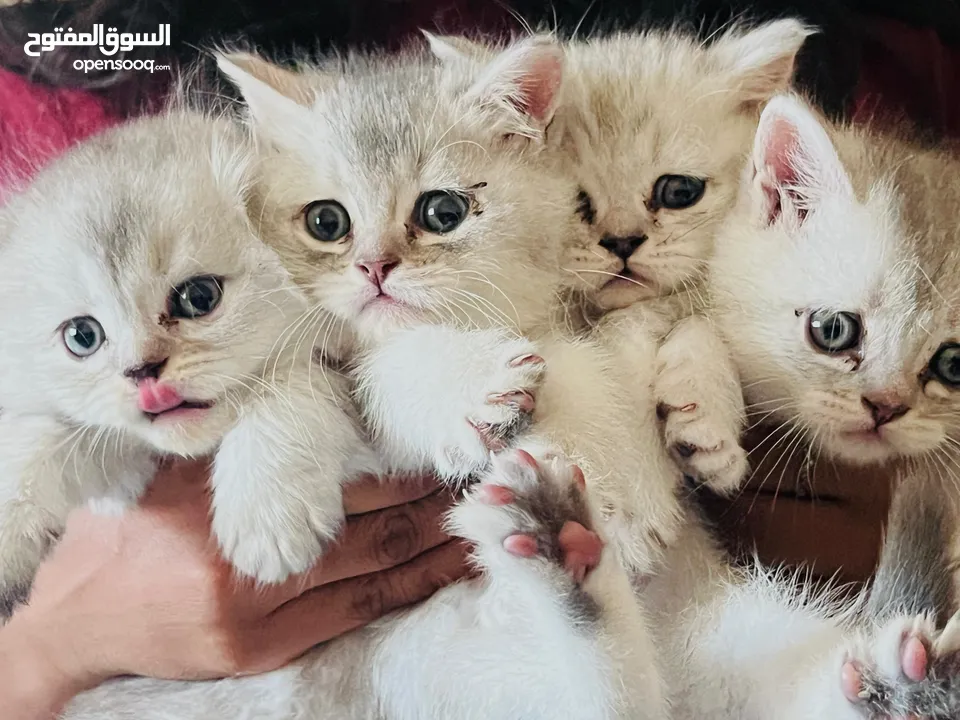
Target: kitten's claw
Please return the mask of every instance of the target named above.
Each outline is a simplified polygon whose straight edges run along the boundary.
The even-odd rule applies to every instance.
[[[536,407],[536,394],[544,377],[546,366],[542,358],[531,351],[532,346],[528,341],[521,339],[504,343],[493,356],[493,363],[482,382],[481,394],[477,397],[465,397],[462,413],[472,436],[461,435],[454,429],[454,437],[446,439],[446,449],[437,463],[437,469],[441,476],[464,477],[483,469],[489,462],[490,453],[503,450],[528,426]]]
[[[685,474],[689,475],[718,492],[730,492],[738,487],[748,471],[747,456],[739,441],[737,429],[725,426],[721,418],[713,417],[704,406],[694,403],[670,404],[661,401],[657,407],[657,413],[663,424],[664,440],[672,456]]]
[[[859,709],[863,717],[872,720],[892,720],[909,717],[927,720],[946,720],[960,717],[960,614],[958,612],[942,632],[937,632],[932,621],[928,617],[896,618],[880,630],[870,647],[860,649],[849,654],[841,669],[841,689],[847,701]]]

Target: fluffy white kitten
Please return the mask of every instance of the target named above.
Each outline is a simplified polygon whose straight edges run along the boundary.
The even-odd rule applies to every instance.
[[[288,571],[306,569],[336,526],[324,509],[340,503],[340,483],[356,456],[348,454],[362,439],[350,418],[337,407],[332,387],[310,365],[309,348],[297,353],[280,331],[303,315],[307,303],[273,252],[256,237],[244,211],[252,158],[243,134],[229,124],[182,111],[107,131],[58,159],[2,211],[0,302],[0,408],[0,597],[5,612],[27,592],[35,569],[72,508],[90,500],[98,510],[117,511],[136,500],[153,474],[155,454],[201,455],[218,449],[212,479],[215,529],[227,555],[243,571],[265,580],[280,580]],[[258,530],[249,520],[253,509],[274,519],[274,552],[253,552],[245,539]],[[312,544],[291,547],[283,536],[284,522],[313,529]],[[323,454],[314,453],[315,438],[323,438]]]
[[[553,42],[535,39],[516,45],[473,73],[447,70],[426,54],[396,58],[355,58],[296,74],[247,55],[223,57],[220,65],[242,90],[261,149],[259,196],[252,202],[252,217],[319,311],[335,319],[315,337],[324,355],[354,365],[362,407],[388,467],[401,470],[428,468],[455,482],[479,474],[480,481],[451,515],[452,532],[473,542],[483,577],[446,588],[422,606],[313,651],[293,668],[261,678],[196,686],[144,681],[116,683],[77,701],[76,717],[315,718],[666,718],[663,692],[645,622],[615,551],[602,552],[598,566],[586,576],[564,552],[564,529],[571,520],[605,534],[623,532],[634,568],[649,569],[674,529],[679,474],[659,448],[653,417],[637,417],[607,374],[611,358],[596,344],[568,340],[549,331],[560,283],[563,242],[579,225],[570,210],[577,186],[542,157],[542,131],[553,116],[563,79],[563,54]],[[503,548],[505,538],[520,533],[536,539],[536,557],[516,557]],[[603,504],[629,509],[605,521],[591,508]],[[567,447],[584,471],[578,475],[559,452]],[[634,482],[642,471],[650,474],[646,484]]]
[[[763,112],[737,207],[720,234],[710,282],[722,326],[743,366],[749,387],[792,389],[801,402],[817,383],[842,388],[830,404],[839,409],[843,396],[881,378],[925,384],[924,402],[940,402],[939,416],[948,416],[948,388],[924,367],[939,353],[951,312],[941,293],[951,293],[950,279],[956,276],[949,221],[960,206],[960,196],[949,183],[959,163],[947,154],[825,122],[799,100],[786,95],[775,98]],[[656,625],[676,718],[889,718],[909,715],[952,719],[960,714],[960,615],[941,633],[913,602],[875,613],[876,622],[862,618],[856,605],[842,605],[790,592],[782,579],[733,572],[701,526],[691,521],[684,538],[669,553],[665,572],[653,580],[644,597],[658,619]],[[921,528],[921,512],[907,535],[895,533],[884,562],[895,562],[901,549],[921,562],[925,552],[910,543],[943,541],[933,527]],[[868,435],[859,441],[883,446],[887,423],[851,422],[851,430]],[[831,433],[822,421],[817,425],[826,448],[842,454],[854,444]],[[882,582],[902,582],[900,597],[918,596],[917,580],[884,571]],[[911,473],[943,480],[944,470],[933,461],[915,462]],[[934,446],[917,433],[909,453],[919,454]],[[909,347],[914,365],[894,370]],[[850,660],[860,673],[851,679],[840,670]],[[921,673],[915,663],[919,647],[925,658]],[[922,579],[924,568],[904,567]],[[916,420],[933,433],[930,418]],[[800,411],[802,422],[817,417]],[[926,555],[943,554],[941,546]],[[948,372],[946,362],[936,372]]]
[[[826,131],[788,134],[792,125],[768,126],[769,137],[756,182],[766,193],[757,202],[767,202],[768,222],[739,227],[720,243],[710,282],[716,321],[727,339],[744,379],[748,403],[755,411],[803,436],[804,441],[837,457],[855,462],[884,462],[921,453],[948,460],[960,437],[960,316],[952,309],[959,298],[956,279],[960,276],[960,244],[955,237],[955,213],[960,204],[960,188],[954,180],[957,163],[945,150],[927,149],[894,137],[882,138],[863,130],[826,126]],[[781,199],[775,188],[787,188]]]

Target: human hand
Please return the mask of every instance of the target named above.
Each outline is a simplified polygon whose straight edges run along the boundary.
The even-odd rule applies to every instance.
[[[340,543],[329,551],[318,567],[281,585],[256,587],[251,581],[238,578],[217,552],[210,533],[205,464],[178,460],[160,473],[140,507],[114,519],[79,511],[71,515],[63,538],[37,575],[29,601],[0,633],[0,668],[5,649],[17,643],[30,647],[48,687],[57,687],[58,703],[110,677],[129,674],[164,678],[203,679],[269,671],[282,665],[316,645],[424,598],[464,573],[466,550],[443,533],[439,522],[451,501],[428,482],[406,481],[385,484],[371,478],[351,485],[344,494],[348,518]]]

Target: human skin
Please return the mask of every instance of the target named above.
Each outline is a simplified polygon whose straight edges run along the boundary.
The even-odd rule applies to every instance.
[[[756,551],[765,563],[797,565],[812,569],[817,577],[861,584],[873,575],[879,557],[883,528],[889,510],[892,480],[896,473],[893,465],[860,467],[835,462],[818,453],[812,469],[803,466],[807,454],[799,449],[786,453],[775,442],[783,435],[765,427],[755,430],[745,441],[753,472],[745,488],[730,498],[708,498],[706,504],[710,516],[735,552],[749,556]]]
[[[420,601],[465,573],[467,549],[441,531],[441,520],[451,501],[429,481],[380,482],[372,478],[350,485],[344,496],[348,518],[340,543],[328,552],[318,567],[281,585],[256,587],[252,582],[237,578],[211,541],[205,463],[177,461],[162,469],[140,507],[115,518],[77,511],[69,518],[64,536],[37,575],[28,604],[18,610],[0,632],[0,706],[5,720],[39,720],[54,717],[73,696],[117,675],[138,675],[174,679],[208,679],[269,671],[282,666],[311,647],[370,622],[398,608]]]

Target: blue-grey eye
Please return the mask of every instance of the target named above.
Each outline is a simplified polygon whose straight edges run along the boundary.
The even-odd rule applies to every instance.
[[[416,222],[422,228],[434,234],[446,234],[457,228],[465,219],[469,211],[469,202],[462,194],[450,191],[432,191],[423,194],[418,198],[415,213]]]
[[[97,352],[105,341],[105,332],[97,319],[87,316],[70,319],[63,327],[62,334],[64,345],[70,353],[79,358],[86,358]]]
[[[862,324],[858,315],[847,312],[838,312],[826,310],[819,310],[811,313],[808,322],[808,336],[816,348],[826,353],[838,353],[853,349],[860,344],[862,336]]]
[[[960,386],[960,344],[952,343],[945,343],[938,349],[930,363],[930,370],[933,376],[945,384],[951,386]]]
[[[304,214],[306,229],[314,238],[323,242],[335,242],[345,237],[351,229],[351,219],[345,208],[338,202],[334,200],[321,200],[312,203],[306,207]]]
[[[215,310],[222,300],[222,279],[212,276],[200,276],[190,279],[175,288],[169,297],[169,313],[171,317],[190,319],[198,318],[207,315]]]
[[[688,208],[694,205],[702,198],[705,191],[706,181],[695,177],[679,175],[663,175],[655,181],[651,203],[654,208],[681,209]]]

